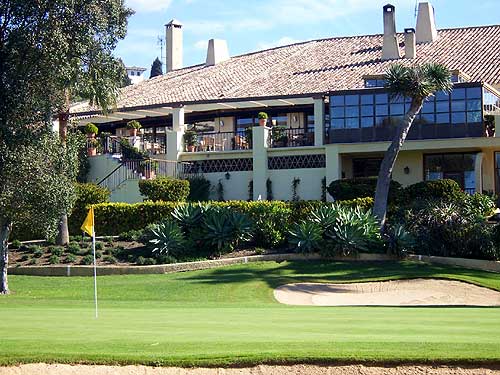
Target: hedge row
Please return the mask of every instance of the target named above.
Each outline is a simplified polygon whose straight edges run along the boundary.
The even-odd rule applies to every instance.
[[[175,208],[186,203],[180,202],[148,202],[132,204],[122,203],[103,203],[94,205],[96,232],[98,236],[107,235],[117,235],[124,232],[141,229],[152,223],[155,223],[169,217]],[[247,214],[259,226],[262,237],[266,237],[266,232],[275,230],[282,231],[285,226],[292,221],[302,220],[314,209],[323,205],[330,205],[334,204],[317,201],[284,202],[280,201],[257,201],[253,202],[241,201],[229,201],[227,202],[210,202],[209,204],[217,206],[227,206],[239,212]],[[80,227],[86,213],[82,212],[74,212],[70,219],[70,234],[81,234]],[[363,209],[370,209],[373,205],[373,198],[363,198],[349,201],[342,201],[337,203],[347,206],[359,206]],[[267,242],[267,238],[262,238],[263,242]]]

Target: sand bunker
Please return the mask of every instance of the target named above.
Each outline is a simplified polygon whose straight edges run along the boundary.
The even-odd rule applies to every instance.
[[[29,364],[15,367],[0,367],[0,375],[321,375],[325,374],[332,375],[446,375],[499,375],[500,371],[495,368],[468,368],[449,366],[422,366],[370,367],[361,365],[343,366],[325,366],[305,365],[283,366],[267,366],[263,365],[249,368],[197,368],[193,369],[171,368],[157,368],[141,366],[101,366],[63,365]]]
[[[339,306],[477,306],[500,306],[500,292],[458,281],[429,279],[404,280],[345,284],[328,284],[302,283],[283,285],[274,290],[274,296],[280,303],[292,305]]]

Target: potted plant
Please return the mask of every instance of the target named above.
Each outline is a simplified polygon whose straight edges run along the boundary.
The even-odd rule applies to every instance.
[[[288,138],[286,132],[286,126],[283,126],[279,125],[281,126],[276,126],[272,128],[272,141],[274,146],[277,147],[286,147],[288,142]]]
[[[146,179],[154,179],[156,176],[156,171],[158,167],[158,163],[159,162],[148,159],[147,160],[143,160],[140,164],[140,172],[144,177]]]
[[[95,137],[98,133],[98,127],[94,124],[89,122],[89,123],[86,124],[84,129],[86,134],[88,138],[95,138]]]
[[[187,130],[184,134],[184,141],[186,148],[187,152],[193,152],[195,151],[195,147],[197,144],[197,133],[193,130]]]
[[[267,123],[268,117],[267,113],[263,112],[259,112],[258,114],[259,126],[265,126]]]
[[[142,127],[140,123],[139,122],[135,120],[132,120],[127,123],[127,129],[129,129],[130,136],[136,137],[137,135],[137,131]]]
[[[97,139],[93,138],[88,138],[87,141],[87,155],[90,156],[96,156],[97,154],[97,148],[99,143]]]

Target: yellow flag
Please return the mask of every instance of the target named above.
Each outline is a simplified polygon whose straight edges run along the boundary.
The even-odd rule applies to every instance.
[[[92,237],[94,234],[94,211],[93,207],[91,207],[85,220],[80,229],[90,235]]]

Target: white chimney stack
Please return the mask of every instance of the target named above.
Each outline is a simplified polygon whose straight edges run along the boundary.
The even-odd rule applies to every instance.
[[[429,43],[437,40],[438,36],[435,20],[434,9],[432,5],[428,2],[420,2],[418,8],[418,13],[416,27],[416,43]]]
[[[414,59],[416,56],[416,46],[415,29],[411,28],[406,28],[404,31],[405,56],[405,58],[410,59]]]
[[[229,59],[229,53],[227,43],[225,40],[215,39],[210,39],[208,43],[208,47],[206,61],[206,66],[212,66]]]
[[[383,34],[382,60],[400,59],[399,45],[398,44],[396,32],[395,12],[395,8],[392,4],[388,4],[383,7],[384,36]]]
[[[166,31],[166,71],[167,73],[174,70],[181,69],[183,66],[183,39],[182,24],[178,20],[172,19],[169,23],[165,25]]]

